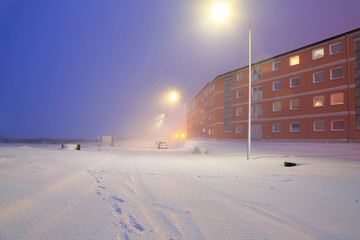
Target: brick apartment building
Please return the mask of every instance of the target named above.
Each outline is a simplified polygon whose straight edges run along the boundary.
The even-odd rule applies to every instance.
[[[272,139],[339,140],[356,141],[360,140],[360,28],[348,32],[252,64],[252,139]],[[212,81],[206,84],[201,90],[187,105],[187,114],[186,119],[187,133],[190,138],[241,139],[247,139],[248,123],[248,65],[233,71],[219,75]]]

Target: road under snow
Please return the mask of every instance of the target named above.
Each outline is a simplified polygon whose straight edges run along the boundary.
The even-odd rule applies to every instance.
[[[205,142],[187,141],[183,147],[158,150],[153,143],[139,142],[118,142],[117,146],[104,148],[99,153],[97,146],[89,144],[82,147],[81,151],[62,150],[56,145],[0,145],[0,239],[166,239],[322,239],[360,239],[360,146],[355,144],[253,143],[252,160],[246,160],[246,143],[213,141]],[[210,151],[207,155],[191,155],[194,146],[203,145]],[[287,168],[283,166],[284,161],[296,162],[298,166]]]

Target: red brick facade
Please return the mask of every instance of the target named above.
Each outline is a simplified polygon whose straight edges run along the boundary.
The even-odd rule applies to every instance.
[[[259,62],[252,64],[252,139],[304,139],[337,140],[360,140],[360,28]],[[196,138],[200,137],[222,139],[247,139],[248,113],[248,65],[241,68],[218,76],[212,81],[205,85],[201,91],[187,104],[187,133],[190,138]]]

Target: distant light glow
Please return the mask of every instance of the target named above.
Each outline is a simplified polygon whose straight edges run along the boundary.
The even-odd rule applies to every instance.
[[[183,134],[182,132],[181,137],[184,138],[185,136],[184,132]]]
[[[179,138],[179,134],[175,134],[175,138]]]
[[[172,92],[169,97],[170,97],[170,100],[173,101],[177,100],[178,98],[178,94],[176,92]]]
[[[214,4],[211,10],[212,18],[219,22],[222,21],[226,20],[230,12],[229,9],[229,5],[223,2],[219,2]]]

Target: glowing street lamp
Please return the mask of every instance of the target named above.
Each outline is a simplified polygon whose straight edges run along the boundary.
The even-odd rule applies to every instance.
[[[176,101],[178,98],[178,94],[175,92],[171,92],[173,93],[170,93],[169,97],[171,101]]]
[[[172,101],[177,101],[179,99],[179,95],[178,93],[174,91],[175,92],[171,92],[169,96],[169,99]],[[184,101],[183,105],[184,109],[183,123],[184,131],[186,131],[186,104]],[[184,133],[182,137],[183,137],[184,139],[185,135]],[[178,138],[178,137],[179,136],[175,137]]]
[[[217,20],[218,21],[222,21],[226,20],[228,16],[232,17],[233,19],[237,20],[246,25],[249,29],[249,87],[248,92],[249,90],[248,117],[248,143],[247,154],[247,158],[249,161],[251,154],[251,81],[252,83],[251,77],[252,73],[251,72],[251,30],[257,31],[251,26],[251,25],[243,21],[233,17],[230,14],[229,7],[230,6],[223,2],[219,2],[221,3],[215,3],[212,8],[211,11],[213,19]]]

